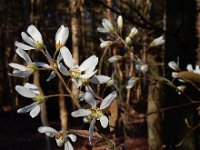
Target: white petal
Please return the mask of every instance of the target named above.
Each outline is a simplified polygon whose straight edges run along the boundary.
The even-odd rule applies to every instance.
[[[86,85],[85,87],[85,91],[90,93],[91,94],[95,97],[97,95],[95,93],[89,85]]]
[[[58,133],[54,128],[46,126],[42,126],[38,128],[38,132],[40,133],[44,133],[48,136],[53,137]]]
[[[32,62],[29,56],[23,49],[19,48],[17,48],[16,51],[17,54],[26,61],[29,66],[30,64],[31,66]]]
[[[17,113],[25,113],[29,112],[39,104],[36,102],[35,102],[31,104],[17,110]]]
[[[126,86],[126,89],[129,89],[133,87],[135,82],[133,82],[135,81],[131,79],[129,80],[128,81],[128,82]]]
[[[40,93],[38,87],[36,85],[28,83],[26,83],[25,82],[24,87],[30,90],[34,93],[38,95]]]
[[[74,117],[81,117],[86,116],[92,113],[91,112],[91,111],[87,109],[79,109],[77,110],[72,112],[71,115]]]
[[[69,29],[66,27],[63,26],[65,25],[61,25],[61,27],[57,30],[55,38],[56,43],[60,43],[63,47],[64,46],[68,38],[69,33]]]
[[[24,32],[22,32],[21,35],[23,40],[30,45],[34,47],[35,45],[35,44],[32,38],[31,38]]]
[[[93,71],[89,70],[86,70],[84,75],[83,73],[80,77],[80,78],[87,79],[88,79],[96,74],[97,70]]]
[[[69,72],[67,68],[61,63],[57,65],[59,66],[58,67],[61,73],[65,76],[69,76]]]
[[[38,105],[30,111],[30,115],[33,119],[34,118],[40,113],[40,106]]]
[[[177,77],[178,73],[176,72],[172,72],[172,77],[175,78]]]
[[[43,42],[41,34],[38,30],[34,25],[30,25],[27,30],[27,31],[29,34],[35,41],[40,43],[43,44]]]
[[[9,66],[19,70],[21,71],[25,71],[26,69],[27,68],[23,65],[15,63],[9,63]]]
[[[91,56],[83,62],[80,66],[80,70],[83,71],[87,70],[94,71],[95,68],[98,62],[98,57],[97,57],[94,55]]]
[[[36,97],[36,94],[30,90],[22,86],[18,85],[16,85],[15,88],[16,91],[21,95],[28,98],[32,98]]]
[[[30,46],[17,41],[15,42],[15,46],[25,50],[31,50],[36,48]]]
[[[111,93],[105,98],[104,98],[100,106],[100,109],[104,109],[110,105],[117,96],[117,92],[115,91]]]
[[[33,64],[38,67],[47,68],[47,69],[51,68],[49,64],[42,62],[34,62]]]
[[[63,59],[61,54],[60,51],[57,57],[57,60],[56,61],[58,65],[62,59]]]
[[[69,134],[68,137],[70,137],[70,139],[74,142],[76,142],[77,138],[77,136],[73,134]]]
[[[46,80],[46,82],[48,82],[55,77],[56,77],[56,74],[53,70],[50,75]]]
[[[91,108],[95,108],[96,106],[96,101],[91,93],[87,92],[85,92],[84,97],[85,101],[93,107]]]
[[[108,125],[108,118],[104,115],[100,118],[100,122],[103,128],[106,128]]]
[[[104,28],[100,27],[98,27],[97,30],[98,32],[105,33],[110,32]]]
[[[105,19],[103,19],[102,22],[103,27],[107,30],[109,31],[113,31],[114,29],[113,25],[112,24],[109,20]]]
[[[74,68],[75,66],[73,58],[68,48],[66,47],[61,47],[60,50],[62,56],[66,65],[70,68]]]
[[[188,64],[187,67],[188,72],[189,71],[193,71],[193,68],[191,64]]]
[[[89,141],[92,146],[92,139],[94,130],[94,126],[96,122],[96,119],[93,119],[90,124],[89,131]]]
[[[33,72],[32,70],[28,70],[26,71],[13,71],[13,73],[11,74],[9,73],[10,76],[19,77],[26,77],[30,76]]]
[[[93,76],[90,80],[92,83],[97,84],[102,84],[108,82],[111,78],[107,76],[101,75],[96,75],[98,76]]]
[[[74,150],[74,149],[72,145],[69,141],[67,141],[64,146],[64,150]]]
[[[169,67],[174,70],[177,71],[179,70],[179,67],[176,62],[172,61],[171,60],[168,64]]]

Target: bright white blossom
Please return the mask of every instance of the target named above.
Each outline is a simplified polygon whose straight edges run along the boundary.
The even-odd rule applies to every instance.
[[[119,17],[118,15],[117,21],[118,29],[121,31],[123,27],[123,19],[121,15]]]
[[[79,65],[74,63],[74,60],[70,52],[67,47],[61,47],[60,51],[65,64],[69,69],[69,70],[63,65],[60,64],[62,68],[63,69],[59,69],[62,70],[61,73],[66,76],[71,76],[72,80],[78,83],[79,82],[83,82],[80,80],[87,80],[91,78],[97,71],[95,68],[98,62],[98,58],[94,55],[85,60],[79,67]]]
[[[117,62],[122,59],[122,56],[120,55],[115,55],[111,57],[107,60],[111,63],[113,63]]]
[[[96,122],[96,120],[99,120],[103,128],[106,128],[108,125],[108,121],[109,123],[107,116],[104,115],[103,110],[110,106],[113,101],[117,96],[117,94],[115,91],[111,93],[106,97],[104,98],[100,105],[100,107],[97,107],[97,103],[95,99],[94,98],[90,96],[90,98],[86,99],[86,102],[91,105],[92,108],[90,109],[82,109],[82,108],[71,113],[72,116],[75,117],[88,117],[92,120],[90,124],[89,131],[89,140],[91,145],[92,143],[92,137],[94,129],[94,126]]]
[[[102,22],[103,27],[98,27],[97,30],[99,32],[106,33],[115,31],[114,30],[114,28],[112,24],[109,20],[105,19],[103,19]]]
[[[132,39],[138,32],[138,29],[134,27],[130,30],[132,31],[129,33],[129,37]]]
[[[63,46],[64,46],[67,40],[69,35],[69,31],[68,27],[65,27],[64,25],[60,25],[62,26],[57,30],[55,37],[55,44],[56,50],[58,50]]]
[[[129,46],[131,44],[132,40],[129,36],[127,37],[126,37],[125,41]]]
[[[133,87],[138,80],[140,78],[135,77],[131,77],[128,81],[126,87],[126,89],[129,89]]]
[[[15,90],[22,96],[26,97],[27,98],[33,98],[31,99],[35,102],[31,104],[17,110],[18,113],[25,113],[30,112],[30,116],[33,118],[37,116],[40,112],[40,104],[44,101],[45,97],[40,94],[38,87],[33,84],[27,83],[25,83],[24,86],[17,85],[15,86]]]
[[[27,77],[33,73],[40,67],[49,69],[51,67],[47,64],[42,62],[32,62],[29,56],[23,49],[19,48],[18,49],[17,47],[16,52],[21,58],[25,60],[26,64],[26,66],[20,64],[14,63],[9,63],[9,66],[15,69],[14,70],[11,75],[11,73],[9,73],[10,76],[21,77]]]
[[[174,61],[170,61],[168,64],[168,66],[172,69],[176,71],[180,71],[179,64]]]
[[[100,39],[101,43],[100,46],[101,48],[105,48],[111,46],[113,42],[111,41],[105,41],[102,39]]]
[[[187,70],[193,72],[197,74],[200,74],[200,69],[199,65],[196,65],[194,70],[191,64],[188,64],[187,66]]]
[[[70,134],[66,131],[64,130],[58,131],[51,127],[46,126],[42,126],[38,128],[38,132],[41,133],[43,133],[47,135],[48,136],[53,138],[54,137],[58,147],[62,147],[64,144],[64,150],[74,150],[73,146],[72,145],[69,140],[70,138],[72,142],[75,142],[77,139],[76,135],[72,134]]]
[[[27,34],[24,32],[21,33],[22,38],[27,44],[22,43],[17,41],[15,42],[15,46],[16,46],[22,49],[26,50],[30,50],[34,49],[39,50],[43,49],[44,46],[43,41],[41,34],[38,30],[34,25],[30,25],[27,29],[27,33],[29,34]]]
[[[138,59],[136,62],[135,68],[139,71],[145,74],[148,70],[148,65],[143,62],[142,60]]]
[[[150,47],[158,46],[163,44],[165,41],[163,36],[161,36],[155,39],[151,42]]]

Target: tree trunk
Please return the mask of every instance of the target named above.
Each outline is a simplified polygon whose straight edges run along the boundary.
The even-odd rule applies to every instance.
[[[154,114],[147,117],[148,135],[148,140],[149,150],[157,150],[161,149],[162,145],[162,122],[160,113],[156,113],[158,114]],[[162,84],[159,80],[155,83],[150,83],[149,87],[148,88],[148,93],[147,104],[148,102],[147,109],[147,113],[151,113],[152,112],[157,111],[162,108],[163,88]],[[147,55],[146,61],[149,66],[150,70],[159,75],[162,75],[163,70],[163,66],[159,67],[158,63],[163,64],[163,56],[164,52],[163,51],[164,49],[160,47],[159,49],[159,53],[152,53],[150,49],[146,55]],[[162,27],[163,26],[162,22],[163,18],[163,13],[164,4],[162,0],[153,0],[150,15],[150,19],[153,23],[158,25]],[[154,37],[158,37],[160,33],[159,34],[154,32]],[[145,50],[144,48],[144,53],[146,53]],[[156,51],[158,50],[157,48]]]

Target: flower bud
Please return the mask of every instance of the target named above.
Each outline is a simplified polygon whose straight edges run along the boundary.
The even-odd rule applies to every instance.
[[[121,31],[123,27],[123,19],[121,15],[119,17],[118,15],[117,21],[118,29]]]
[[[130,45],[132,41],[130,37],[128,37],[130,36],[126,37],[125,42],[129,45]]]
[[[132,38],[138,33],[138,32],[137,28],[133,27],[131,30],[130,34],[129,32],[129,37]]]
[[[165,41],[163,37],[164,36],[161,36],[155,39],[151,42],[150,47],[158,46],[163,44]]]
[[[111,63],[114,63],[122,59],[122,56],[120,55],[116,55],[111,57],[107,60]]]

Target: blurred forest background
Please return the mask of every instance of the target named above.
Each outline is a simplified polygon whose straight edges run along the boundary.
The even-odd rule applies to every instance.
[[[81,62],[93,54],[96,54],[100,58],[106,51],[99,47],[100,42],[99,37],[108,38],[97,32],[97,27],[101,26],[102,19],[106,18],[116,25],[116,19],[118,15],[122,15],[124,20],[124,26],[123,33],[124,37],[129,33],[132,27],[136,27],[139,31],[138,35],[134,38],[133,45],[135,52],[140,56],[145,58],[151,69],[171,80],[171,71],[167,64],[172,60],[177,61],[177,57],[179,57],[180,68],[184,70],[187,64],[200,64],[200,49],[199,45],[200,35],[200,18],[199,14],[200,4],[199,0],[95,0],[0,0],[0,107],[0,150],[39,150],[64,149],[57,147],[54,141],[45,140],[45,136],[38,133],[37,129],[41,124],[48,125],[58,129],[63,128],[67,128],[66,121],[70,127],[77,126],[83,128],[82,122],[72,118],[67,113],[66,109],[71,109],[72,104],[61,97],[58,99],[48,101],[47,105],[43,105],[43,111],[40,117],[33,119],[27,114],[16,114],[17,109],[30,103],[30,101],[18,96],[14,89],[14,85],[21,84],[26,81],[32,81],[43,88],[45,95],[57,91],[63,93],[63,88],[56,78],[48,84],[45,80],[49,73],[45,72],[25,80],[8,76],[8,72],[12,71],[7,64],[21,60],[16,56],[14,43],[16,40],[21,41],[21,32],[25,31],[30,24],[36,25],[43,37],[44,42],[51,54],[54,52],[55,33],[62,24],[69,27],[69,36],[66,46],[73,52],[73,56],[76,60]],[[196,109],[197,105],[193,105],[162,112],[147,116],[147,120],[138,120],[136,116],[159,110],[159,109],[171,106],[180,105],[187,102],[183,96],[178,95],[176,91],[163,84],[158,81],[151,83],[141,83],[141,86],[129,92],[129,103],[125,102],[121,109],[113,108],[117,111],[119,120],[114,120],[115,130],[109,135],[117,144],[121,149],[134,150],[153,150],[166,149],[195,150],[200,149],[199,144],[199,133],[198,129],[187,137],[187,135],[191,130],[185,122],[185,118],[189,119],[189,124],[195,126],[199,121]],[[104,59],[102,73],[110,76],[112,67],[106,60],[120,50],[123,55],[125,48],[118,46],[112,46]],[[149,42],[161,35],[165,35],[165,45],[160,47],[152,48],[147,54],[145,51]],[[78,142],[74,143],[75,149],[85,150],[92,149],[88,144],[87,139],[79,138]],[[199,100],[200,93],[191,87],[186,92],[195,100]],[[181,146],[176,146],[185,136],[186,138]],[[44,59],[37,56],[31,56],[39,60]],[[151,103],[155,104],[155,107],[150,107]],[[104,149],[97,145],[96,149]],[[137,111],[137,115],[130,112]],[[107,129],[104,133],[111,133]],[[67,116],[69,116],[69,120],[66,120]],[[153,135],[150,139],[148,135]],[[128,66],[125,70],[129,70]],[[85,124],[84,127],[89,128]]]

